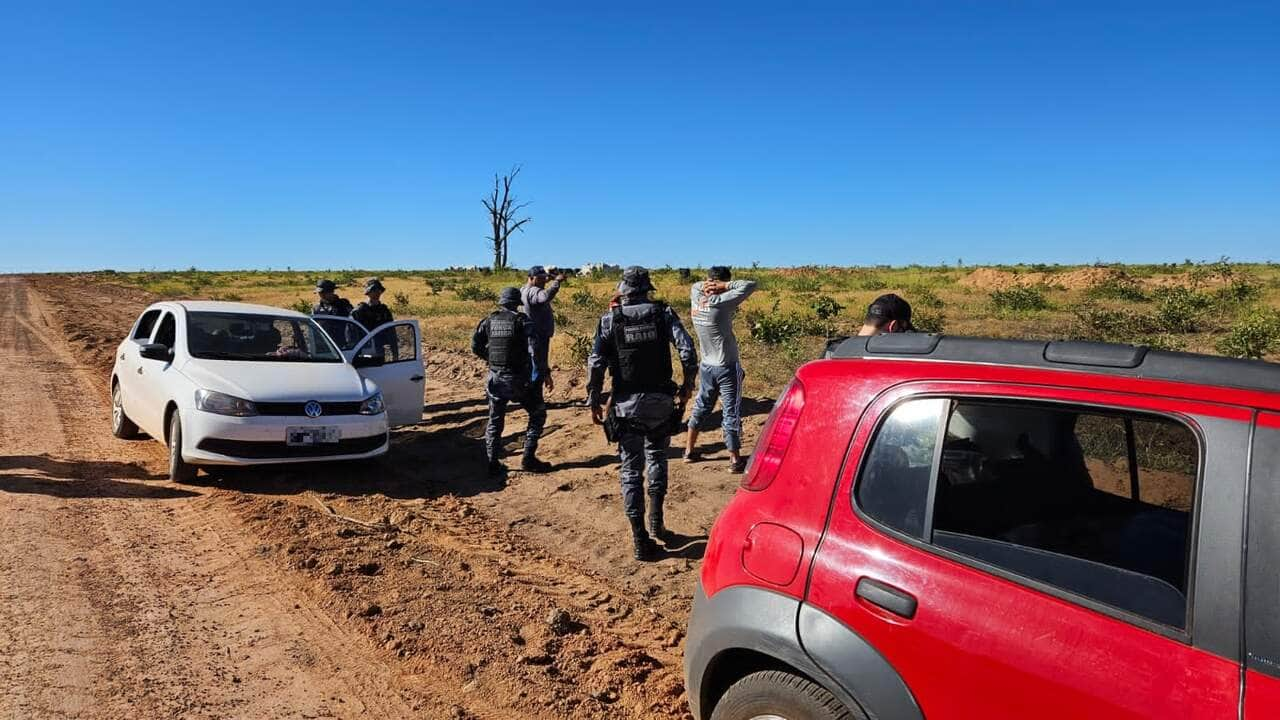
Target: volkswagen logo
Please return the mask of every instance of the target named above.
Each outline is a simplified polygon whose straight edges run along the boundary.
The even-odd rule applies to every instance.
[[[303,409],[306,416],[310,418],[315,418],[320,417],[323,411],[322,406],[319,402],[313,400],[306,403]]]

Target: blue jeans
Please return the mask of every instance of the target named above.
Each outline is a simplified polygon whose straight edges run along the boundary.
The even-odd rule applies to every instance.
[[[696,430],[701,429],[702,420],[714,409],[717,399],[721,402],[723,419],[722,426],[726,448],[733,453],[739,451],[741,446],[741,390],[745,373],[740,363],[735,363],[725,366],[699,365],[699,389],[688,422],[688,428]]]

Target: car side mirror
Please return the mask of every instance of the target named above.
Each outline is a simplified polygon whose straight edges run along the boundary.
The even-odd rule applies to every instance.
[[[174,356],[173,350],[166,345],[159,343],[150,343],[140,346],[140,353],[141,357],[148,359],[168,362],[172,360]]]
[[[352,361],[353,367],[357,368],[378,367],[384,365],[385,361],[383,356],[365,355],[355,355]]]

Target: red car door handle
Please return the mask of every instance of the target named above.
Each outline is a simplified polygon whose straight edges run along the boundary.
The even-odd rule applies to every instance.
[[[856,588],[856,595],[861,599],[886,611],[907,619],[914,618],[918,605],[917,599],[909,593],[886,583],[867,577],[862,577],[858,582]]]

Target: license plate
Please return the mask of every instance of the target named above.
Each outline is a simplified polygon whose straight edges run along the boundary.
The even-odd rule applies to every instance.
[[[286,445],[291,446],[307,446],[337,443],[340,438],[339,428],[335,426],[309,426],[305,427],[286,427]]]

